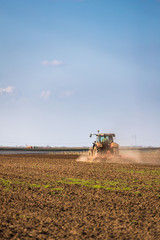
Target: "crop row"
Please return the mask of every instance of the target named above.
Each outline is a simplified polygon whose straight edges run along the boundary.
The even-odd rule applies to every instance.
[[[133,193],[136,194],[142,195],[142,191],[144,195],[144,191],[147,192],[147,190],[151,190],[151,189],[157,192],[159,191],[158,182],[157,178],[153,181],[149,182],[140,182],[136,179],[129,182],[119,179],[114,180],[116,181],[104,180],[105,181],[91,180],[80,179],[70,178],[62,178],[58,180],[51,181],[46,184],[32,183],[25,182],[15,181],[4,179],[1,178],[0,181],[1,185],[3,186],[5,190],[9,190],[15,188],[15,186],[20,185],[27,189],[40,188],[44,190],[46,189],[50,189],[50,191],[54,193],[54,192],[61,191],[63,190],[65,186],[70,185],[75,185],[88,188],[97,189],[102,189],[110,191],[128,191]]]

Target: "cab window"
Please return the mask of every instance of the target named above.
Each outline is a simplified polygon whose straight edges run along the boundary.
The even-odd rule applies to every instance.
[[[99,142],[101,142],[110,141],[109,136],[100,136],[99,138]]]

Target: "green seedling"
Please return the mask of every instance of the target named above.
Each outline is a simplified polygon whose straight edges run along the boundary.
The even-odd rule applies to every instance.
[[[79,179],[67,178],[63,178],[62,180],[58,180],[57,183],[71,185],[79,185],[90,188],[99,189],[103,189],[110,190],[115,191],[113,190],[120,191],[130,191],[131,189],[131,185],[129,188],[126,183],[122,182],[122,180],[111,181],[105,180],[106,181],[90,180]]]
[[[9,190],[9,189],[14,187],[10,185],[12,184],[13,186],[13,184],[16,185],[14,184],[18,185],[22,185],[26,186],[30,188],[44,188],[44,189],[53,187],[53,186],[46,184],[48,185],[43,185],[35,183],[31,184],[33,183],[28,183],[16,181],[13,181],[4,179],[0,179],[0,181],[3,185],[4,187],[5,185],[5,190]],[[62,190],[62,188],[52,188],[55,190]]]
[[[114,188],[106,187],[105,189],[109,191],[114,191],[118,189]]]
[[[29,187],[33,188],[31,187],[39,188],[42,186],[39,184],[29,184]]]
[[[142,195],[141,192],[137,191],[133,193],[140,196]]]
[[[107,188],[105,186],[99,185],[93,185],[90,187],[97,189]]]
[[[48,185],[44,185],[41,187],[46,188],[50,188],[52,186]]]
[[[11,181],[10,180],[0,179],[0,180],[2,184],[5,188],[4,189],[5,191],[9,191],[12,187],[11,185]]]
[[[130,191],[132,189],[130,187],[126,187],[126,188],[121,189],[124,191]]]
[[[53,188],[50,190],[57,191],[62,191],[64,189],[62,188]]]
[[[130,169],[132,170],[121,169],[117,169],[114,171],[123,172],[135,174],[142,174],[146,175],[144,174],[155,175],[160,175],[160,169],[154,170],[150,170],[146,169],[142,170],[136,170]]]
[[[63,188],[53,188],[50,190],[53,190],[48,193],[51,195],[56,195],[60,193],[61,190],[62,192]]]

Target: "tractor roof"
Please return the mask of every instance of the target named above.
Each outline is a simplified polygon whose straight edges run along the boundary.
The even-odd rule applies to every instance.
[[[104,136],[104,137],[108,136],[115,137],[115,134],[113,133],[99,133],[99,130],[97,134],[91,134],[88,136],[92,137],[93,135],[100,136]]]
[[[115,137],[115,134],[113,133],[99,133],[95,135],[98,136],[111,136]]]

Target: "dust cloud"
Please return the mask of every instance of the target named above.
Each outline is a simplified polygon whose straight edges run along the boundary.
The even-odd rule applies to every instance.
[[[77,160],[78,162],[82,162],[99,163],[110,163],[129,164],[139,164],[156,165],[160,165],[160,150],[152,151],[133,150],[120,150],[120,154],[118,157],[114,157],[106,159],[104,156],[100,157],[88,157],[88,154],[82,154]]]

